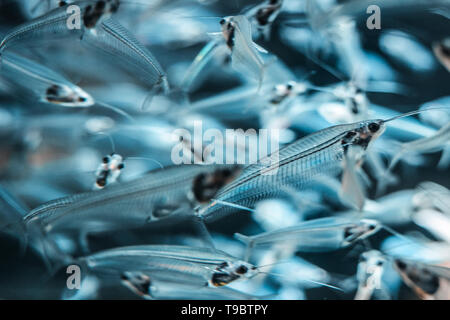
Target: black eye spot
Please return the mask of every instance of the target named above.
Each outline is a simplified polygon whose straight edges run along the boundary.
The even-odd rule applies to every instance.
[[[291,84],[287,84],[286,87],[289,91],[290,90],[293,88],[293,85]]]
[[[230,177],[232,175],[232,171],[229,169],[223,169],[225,170],[221,170],[220,173],[225,177]]]
[[[401,270],[405,270],[407,266],[406,265],[404,262],[398,260],[397,262],[396,260],[396,266]]]
[[[104,164],[110,163],[109,162],[109,157],[104,157],[102,160]]]
[[[218,287],[226,285],[235,280],[239,278],[235,275],[224,273],[214,273],[212,277],[211,282],[214,286]]]
[[[445,44],[442,44],[441,47],[442,54],[443,52],[447,57],[450,56],[450,47],[446,47]]]
[[[347,238],[353,235],[352,229],[350,228],[346,228],[344,232],[344,238]]]
[[[379,124],[373,122],[368,125],[368,129],[373,133],[377,132],[379,130],[380,126]]]
[[[225,24],[226,20],[225,19],[221,19],[219,23],[222,25]]]
[[[99,11],[104,9],[106,5],[107,4],[103,1],[99,1],[96,3],[95,10]]]
[[[104,178],[98,178],[96,182],[97,186],[102,188],[106,186],[106,179]]]
[[[345,138],[348,139],[354,137],[356,134],[356,132],[352,131],[350,131],[346,134]]]
[[[124,164],[122,163],[118,165],[118,169],[121,170],[124,168]]]
[[[46,94],[50,96],[56,96],[58,95],[60,91],[60,87],[56,85],[53,85],[47,89]]]
[[[248,268],[246,266],[242,265],[240,266],[234,271],[238,274],[245,274],[248,270]]]
[[[376,265],[378,266],[382,266],[383,265],[383,261],[377,261]]]
[[[369,225],[368,229],[369,227],[369,230],[373,230],[377,227],[374,225]]]

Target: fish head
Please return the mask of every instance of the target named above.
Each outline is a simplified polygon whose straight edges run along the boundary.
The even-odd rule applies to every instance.
[[[123,169],[124,167],[124,160],[122,156],[116,153],[112,153],[109,157],[109,169],[113,171],[119,171]]]
[[[385,265],[386,259],[382,253],[377,250],[372,250],[364,252],[360,256],[357,271],[357,278],[359,282],[365,286],[373,285],[375,286],[380,283],[384,265]]]
[[[238,166],[233,168],[220,168],[212,172],[203,172],[199,174],[194,178],[192,186],[192,192],[194,196],[196,201],[200,203],[206,203],[212,199],[222,187],[226,185],[232,181],[236,176],[239,172]]]
[[[263,4],[256,12],[254,17],[258,24],[258,26],[263,27],[272,23],[280,11],[281,9],[281,2],[278,0],[272,0],[267,3],[268,4]]]
[[[136,294],[142,297],[151,297],[151,280],[149,276],[141,272],[128,272],[128,271],[121,274],[121,281],[123,285],[132,291]]]
[[[361,219],[359,222],[355,223],[348,227],[344,228],[344,245],[349,245],[366,238],[372,235],[378,231],[382,227],[376,220],[366,219]]]
[[[405,283],[415,291],[417,295],[423,299],[433,295],[439,290],[440,284],[440,280],[438,276],[434,274],[423,264],[418,263],[401,259],[394,259],[394,267],[399,273]]]
[[[370,143],[378,138],[384,131],[386,127],[384,120],[378,119],[373,120],[368,120],[360,122],[358,127],[347,132],[342,141],[342,143],[344,146],[344,151],[346,146],[351,145],[356,145],[360,146],[365,151],[370,144]]]
[[[230,50],[232,50],[234,46],[234,36],[236,25],[234,21],[232,16],[227,16],[229,17],[225,17],[220,20],[221,30],[226,43]]]
[[[112,16],[118,9],[120,4],[120,0],[96,0],[94,4],[89,4],[85,9],[83,16],[83,20],[85,28],[91,29],[95,28],[101,20],[104,20]]]
[[[52,104],[55,104],[66,107],[91,107],[94,103],[94,99],[90,95],[80,88],[76,86],[70,87],[72,86],[54,84],[48,88],[45,94],[45,101]]]
[[[215,286],[223,286],[228,284],[236,280],[243,278],[250,278],[256,275],[258,272],[257,268],[248,262],[237,260],[238,261],[225,262],[217,268],[211,279],[211,283]]]
[[[233,274],[232,274],[225,272],[214,272],[210,280],[210,283],[215,287],[219,287],[224,286],[232,282],[237,279],[239,279],[239,277]]]
[[[245,278],[251,278],[257,274],[258,272],[257,268],[251,264],[247,262],[243,261],[237,261],[230,265],[230,267],[232,272],[240,277]]]

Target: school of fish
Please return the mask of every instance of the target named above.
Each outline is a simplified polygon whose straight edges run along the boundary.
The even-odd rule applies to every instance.
[[[186,0],[0,0],[0,285],[0,299],[95,299],[302,300],[309,299],[402,300],[407,299],[450,300],[450,0]]]

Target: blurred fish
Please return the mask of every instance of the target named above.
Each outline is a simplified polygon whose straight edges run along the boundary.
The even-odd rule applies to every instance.
[[[264,79],[265,65],[263,60],[259,55],[258,51],[265,53],[268,52],[253,42],[252,38],[251,25],[245,16],[239,15],[241,16],[231,16],[223,18],[220,22],[222,29],[222,33],[227,46],[231,52],[231,63],[233,68],[241,72],[245,70],[251,74],[254,78],[258,79],[260,88]]]
[[[290,242],[295,241],[297,250],[305,252],[324,252],[336,250],[346,247],[362,239],[369,237],[379,230],[380,227],[376,221],[372,220],[365,220],[355,221],[339,218],[322,218],[301,223],[296,226],[276,230],[249,237],[238,233],[234,236],[247,245],[247,249],[246,260],[248,260],[252,251],[255,246],[271,243],[282,242]]]
[[[96,33],[86,33],[81,42],[89,48],[94,48],[120,61],[133,71],[135,76],[145,82],[149,87],[155,91],[154,94],[160,92],[167,93],[169,89],[166,75],[162,68],[150,52],[126,29],[122,25],[112,18],[101,20],[96,28]]]
[[[144,226],[148,223],[171,217],[175,218],[185,214],[189,215],[191,203],[201,203],[211,198],[217,191],[232,175],[232,170],[213,166],[189,165],[191,166],[176,166],[154,171],[140,178],[124,183],[112,185],[104,189],[75,195],[51,201],[34,209],[24,217],[24,221],[30,231],[40,234],[45,245],[49,240],[46,234],[66,234],[78,236],[85,251],[89,251],[86,237],[90,233],[95,233]]]
[[[382,277],[386,260],[383,254],[376,250],[371,250],[361,254],[358,265],[356,277],[359,283],[357,291],[355,295],[355,300],[369,300],[376,291],[377,290],[382,290],[385,296],[389,296],[386,292],[386,288],[382,288]]]
[[[80,259],[80,262],[87,267],[89,271],[95,274],[101,274],[117,276],[132,283],[125,273],[129,270],[145,272],[151,276],[176,279],[182,283],[185,277],[187,283],[195,284],[199,287],[206,286],[221,287],[241,278],[249,278],[254,276],[257,271],[255,267],[248,263],[237,259],[221,251],[208,248],[200,248],[184,246],[156,245],[147,245],[143,246],[139,246],[121,247],[100,252]]]
[[[44,66],[23,57],[19,55],[7,52],[2,55],[0,67],[0,74],[3,79],[7,79],[14,87],[19,88],[19,92],[20,96],[24,96],[28,99],[35,100],[46,103],[67,107],[88,107],[94,104],[93,98],[81,88],[75,85],[56,72]]]
[[[252,206],[258,200],[270,197],[286,196],[286,192],[279,186],[288,186],[297,189],[305,188],[316,176],[325,175],[335,176],[342,171],[342,160],[350,145],[359,145],[364,150],[384,131],[385,123],[391,120],[368,120],[351,124],[334,126],[307,136],[283,148],[255,164],[246,167],[238,178],[221,190],[214,198],[222,203],[213,202],[208,206],[200,209],[199,215],[207,221],[217,219],[233,210],[232,206],[223,206],[224,202],[246,207]]]
[[[384,52],[403,65],[417,72],[429,72],[435,69],[436,65],[434,58],[430,50],[423,45],[411,35],[403,32],[395,30],[396,31],[387,31],[382,34],[380,38],[380,49]],[[406,56],[403,53],[406,47],[411,52],[414,54]]]
[[[405,283],[422,299],[427,300],[446,300],[450,299],[450,268],[443,266],[420,263],[415,261],[402,259],[395,259],[394,265]]]
[[[435,135],[417,140],[401,144],[397,153],[393,158],[388,168],[388,171],[392,170],[397,163],[405,154],[410,153],[424,153],[435,152],[447,148],[450,140],[450,122],[437,131]]]
[[[282,10],[283,0],[266,0],[252,8],[248,10],[245,14],[256,30],[255,31],[257,37],[263,37],[267,41],[270,37],[271,28],[274,21]]]
[[[92,32],[96,28],[98,23],[104,19],[117,11],[119,3],[118,0],[92,0],[88,1],[78,1],[74,3],[80,8],[80,13],[68,11],[69,4],[64,5],[19,26],[7,34],[0,43],[0,55],[8,48],[19,45],[26,45],[32,41],[41,42],[44,40],[55,40],[63,38],[81,39],[85,32]],[[82,26],[73,28],[68,28],[68,22],[78,18],[82,22]]]
[[[444,67],[449,71],[450,71],[450,38],[446,38],[448,39],[444,39],[441,43],[434,44],[433,47],[433,51],[435,55]]]
[[[149,276],[144,272],[125,272],[122,276],[122,282],[134,292],[138,295],[147,299],[180,300],[186,299],[191,300],[252,300],[259,299],[260,297],[238,291],[226,286],[222,287],[214,288],[206,286],[202,286],[183,282],[173,278],[167,279],[161,279],[156,276]]]
[[[212,35],[218,38],[209,42],[200,52],[194,60],[192,64],[189,68],[185,76],[182,87],[187,92],[194,81],[194,80],[212,57],[223,47],[223,41],[231,54],[231,65],[236,71],[249,75],[258,81],[260,89],[264,78],[266,66],[258,51],[265,53],[268,52],[253,42],[252,37],[251,25],[248,19],[242,15],[238,16],[229,16],[220,20],[220,23],[222,31],[219,39],[217,34]]]

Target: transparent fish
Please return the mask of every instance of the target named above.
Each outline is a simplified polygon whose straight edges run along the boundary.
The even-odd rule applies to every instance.
[[[97,23],[106,17],[117,11],[118,7],[118,0],[112,0],[102,1],[96,0],[89,1],[79,1],[75,3],[80,9],[80,14],[78,17],[76,13],[67,10],[70,4],[64,5],[19,26],[7,34],[0,43],[0,54],[8,48],[19,45],[26,45],[31,42],[35,42],[45,40],[56,40],[66,38],[70,38],[74,39],[81,38],[85,32],[89,32],[96,27]],[[83,22],[81,28],[68,28],[68,21],[77,17]]]
[[[338,218],[323,218],[300,223],[296,226],[284,228],[252,236],[245,236],[241,234],[235,234],[235,237],[247,245],[247,249],[246,260],[248,260],[252,251],[255,246],[279,242],[295,242],[297,251],[310,252],[324,252],[336,250],[346,247],[373,234],[379,230],[379,226],[375,220],[367,220],[355,221]]]
[[[42,102],[67,107],[88,107],[94,105],[94,99],[86,92],[81,88],[72,83],[63,76],[52,70],[40,64],[16,54],[10,53],[4,53],[1,58],[0,71],[1,77],[8,80],[14,87],[18,87],[20,91],[25,91],[27,98],[35,99]]]

